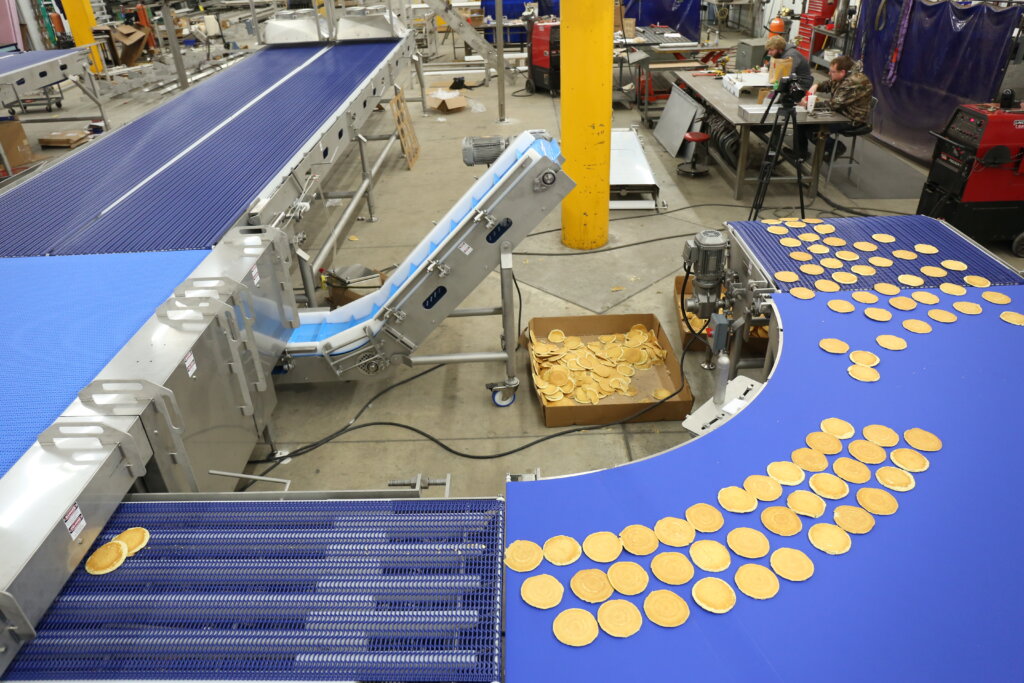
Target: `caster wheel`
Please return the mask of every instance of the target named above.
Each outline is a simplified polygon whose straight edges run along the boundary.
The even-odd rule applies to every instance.
[[[62,101],[58,101],[57,100],[56,105],[58,109],[62,109]]]
[[[1024,257],[1024,231],[1013,240],[1011,249],[1015,256]]]
[[[7,110],[9,115],[12,116],[16,115],[15,114],[15,110],[12,108],[11,108]]]
[[[535,94],[537,90],[535,81],[532,79],[527,79],[525,85],[525,89],[530,95]]]
[[[48,113],[53,111],[53,109],[52,105],[47,105],[46,108],[46,110]]]
[[[491,398],[494,405],[498,407],[508,407],[515,403],[516,397],[516,392],[508,392],[501,390],[496,390],[492,392]]]

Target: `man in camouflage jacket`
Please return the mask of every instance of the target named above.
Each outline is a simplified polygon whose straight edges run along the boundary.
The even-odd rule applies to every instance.
[[[830,124],[827,128],[830,133],[842,133],[861,126],[868,122],[871,104],[873,88],[869,78],[861,72],[854,61],[846,56],[840,56],[831,61],[829,72],[829,81],[811,86],[807,94],[826,93],[830,96],[829,103],[831,110],[849,118],[850,122]],[[798,157],[802,159],[808,157],[808,137],[804,126],[797,126],[794,133],[795,151]],[[840,155],[845,147],[840,143]]]

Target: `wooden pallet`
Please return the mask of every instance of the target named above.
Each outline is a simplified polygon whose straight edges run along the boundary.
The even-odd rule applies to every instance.
[[[405,155],[409,169],[412,169],[420,153],[420,147],[404,97],[403,90],[395,85],[396,94],[389,103],[389,107],[396,125],[404,155]]]

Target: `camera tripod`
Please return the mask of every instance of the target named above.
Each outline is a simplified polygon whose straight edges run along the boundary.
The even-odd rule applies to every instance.
[[[755,195],[747,220],[756,220],[763,205],[772,176],[782,157],[782,151],[786,135],[791,125],[795,136],[796,117],[795,102],[787,92],[782,94],[779,108],[776,112],[764,157],[762,161]],[[802,164],[798,158],[795,162],[797,183],[799,195],[800,217],[804,218],[805,212],[803,189]],[[764,124],[770,110],[781,91],[777,90],[772,95],[767,107],[759,123]],[[743,169],[738,170],[743,173]]]

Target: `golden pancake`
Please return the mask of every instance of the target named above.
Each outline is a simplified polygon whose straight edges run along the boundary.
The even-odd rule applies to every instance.
[[[803,470],[811,472],[817,472],[825,470],[828,465],[827,458],[819,451],[809,448],[800,448],[793,451],[791,455],[791,460]]]
[[[783,461],[771,462],[767,467],[767,471],[769,476],[780,484],[788,486],[792,486],[800,484],[804,480],[805,476],[803,469],[793,462]]]
[[[832,274],[832,279],[841,284],[848,285],[855,284],[858,280],[857,275],[843,271],[839,271]]]
[[[648,555],[657,550],[659,542],[657,536],[653,530],[643,525],[634,524],[628,526],[621,531],[619,536],[623,547],[630,554],[641,556]]]
[[[832,293],[839,291],[841,288],[837,282],[831,280],[819,279],[814,282],[815,288],[821,292]]]
[[[903,311],[909,311],[914,310],[917,306],[917,302],[910,298],[911,297],[897,296],[889,299],[888,302],[892,308]]]
[[[914,246],[914,248],[918,253],[931,255],[932,254],[936,254],[940,251],[936,247],[930,244],[924,243],[919,243]]]
[[[902,326],[908,331],[918,334],[927,334],[931,332],[932,328],[930,324],[924,321],[916,319],[907,319],[902,322]]]
[[[815,233],[802,233],[797,235],[799,239],[805,242],[815,242],[820,240],[820,236]],[[803,225],[798,227],[804,227]],[[795,227],[794,225],[790,227]]]
[[[856,495],[858,503],[869,512],[875,515],[890,515],[895,513],[898,509],[898,502],[896,498],[886,490],[869,487],[865,487],[858,490]]]
[[[624,595],[637,595],[645,590],[649,581],[649,576],[642,566],[632,561],[620,561],[611,565],[607,572],[608,579],[614,589]]]
[[[738,589],[749,597],[760,600],[770,599],[779,592],[779,581],[776,575],[770,569],[757,564],[749,563],[741,566],[735,574],[734,579]]]
[[[824,221],[822,219],[812,218],[803,218],[803,222],[810,225],[819,224],[824,224]]]
[[[967,270],[968,266],[961,261],[949,259],[941,261],[941,265],[945,268],[954,271],[963,271]]]
[[[920,268],[920,272],[927,277],[938,278],[945,277],[949,273],[944,269],[936,266],[932,266],[923,266]]]
[[[859,365],[867,367],[876,367],[880,361],[878,356],[868,351],[856,350],[849,354],[849,358],[855,365]]]
[[[855,306],[849,301],[842,299],[829,300],[827,304],[828,308],[835,312],[844,314],[853,312],[855,310]]]
[[[965,301],[955,301],[952,305],[957,312],[968,315],[976,315],[981,314],[983,310],[981,306],[975,302]]]
[[[982,298],[987,302],[999,305],[1005,305],[1011,303],[1012,299],[1007,295],[1001,292],[995,291],[987,291],[982,293]]]
[[[860,256],[854,252],[847,250],[840,250],[836,252],[835,256],[840,259],[844,261],[854,261],[859,260]]]
[[[591,613],[585,610],[577,608],[573,608],[562,611],[555,619],[552,626],[555,637],[564,644],[576,647],[581,647],[590,644],[597,636],[599,631],[597,621]]]
[[[898,448],[891,451],[890,458],[894,464],[903,469],[913,473],[918,473],[926,471],[930,465],[929,460],[923,455],[915,450],[907,448]]]
[[[855,440],[849,444],[848,450],[852,456],[861,462],[874,465],[880,464],[886,460],[886,453],[884,449],[876,444],[866,440]]]
[[[820,234],[825,235],[833,234],[836,230],[835,226],[827,224],[822,224],[820,225],[816,225],[813,229]]]
[[[819,255],[826,254],[829,252],[829,248],[822,244],[812,244],[806,247],[808,251],[814,254]]]
[[[580,544],[574,539],[568,536],[560,535],[551,538],[546,541],[543,547],[544,557],[551,563],[557,566],[565,566],[573,563],[581,557],[582,550]]]
[[[585,569],[576,572],[570,581],[570,588],[577,597],[585,602],[592,603],[600,603],[610,598],[614,592],[606,573],[599,569]]]
[[[843,419],[833,417],[824,419],[820,424],[821,431],[825,432],[844,440],[852,437],[855,433],[853,425]]]
[[[819,341],[819,347],[829,353],[838,354],[845,354],[849,348],[849,345],[841,340],[833,338],[826,338]]]
[[[964,276],[964,282],[969,286],[982,288],[992,286],[991,281],[981,276],[973,275]]]
[[[548,333],[547,338],[549,342],[556,343],[561,343],[565,341],[566,335],[562,330],[558,329],[553,329]]]
[[[586,537],[582,545],[583,552],[592,560],[596,562],[605,563],[612,562],[618,558],[622,551],[622,544],[620,539],[616,534],[606,531],[602,531],[592,533]]]
[[[658,553],[651,562],[651,570],[657,579],[669,585],[683,585],[692,579],[695,571],[692,564],[685,554],[673,551]]]
[[[85,562],[85,570],[91,575],[101,575],[109,573],[115,570],[123,564],[128,555],[128,545],[122,541],[112,540],[96,549]]]
[[[690,613],[689,607],[683,598],[669,590],[661,589],[650,592],[645,598],[643,605],[645,614],[649,620],[656,625],[669,628],[680,626],[687,621]]]
[[[867,307],[864,311],[865,316],[872,320],[879,322],[889,322],[892,318],[892,313],[884,309],[873,307]]]
[[[760,221],[764,224],[769,225],[778,225],[782,223],[782,219],[763,219]]]
[[[842,261],[836,258],[828,257],[820,260],[820,265],[826,268],[831,269],[840,269],[845,265]]]
[[[808,533],[808,539],[816,548],[830,555],[839,555],[848,552],[852,546],[852,542],[848,533],[843,529],[833,524],[819,523],[812,526]]]
[[[795,282],[799,280],[799,275],[791,271],[779,271],[774,274],[775,279],[781,282],[790,283]]]
[[[708,539],[703,539],[694,542],[689,548],[690,558],[695,565],[705,571],[714,572],[721,572],[728,568],[731,562],[731,556],[726,547],[717,541]]]
[[[773,552],[770,561],[772,569],[781,577],[787,580],[796,582],[808,580],[814,573],[814,563],[806,554],[799,550],[791,548],[780,548]]]
[[[726,510],[735,513],[745,513],[753,511],[757,506],[757,500],[752,495],[742,488],[735,486],[730,486],[721,489],[718,493],[717,498],[719,505]]]
[[[783,218],[784,224],[792,228],[801,228],[806,226],[806,225],[801,218]]]
[[[834,455],[842,451],[842,445],[839,439],[835,436],[826,432],[819,431],[808,434],[805,438],[805,442],[808,447],[826,455]]]
[[[519,572],[528,572],[538,568],[544,557],[543,552],[540,546],[532,541],[524,540],[518,540],[513,542],[506,548],[505,555],[505,563],[511,570]]]
[[[787,506],[797,514],[813,518],[818,518],[825,512],[826,504],[822,498],[813,492],[801,489],[791,492],[787,498]]]
[[[819,497],[835,500],[845,497],[849,492],[849,484],[835,475],[826,472],[822,472],[811,475],[809,482],[810,487]]]
[[[1000,313],[1000,319],[1010,324],[1017,326],[1024,326],[1024,314],[1011,311],[1004,311]]]
[[[878,247],[877,245],[870,242],[862,241],[858,241],[853,244],[853,247],[861,251],[870,252],[877,251]]]
[[[562,584],[553,576],[546,574],[541,574],[526,578],[521,587],[521,596],[524,602],[533,607],[540,609],[550,609],[560,604],[564,591]]]
[[[862,434],[866,440],[884,448],[889,448],[895,446],[899,441],[899,434],[887,426],[874,424],[863,427]]]
[[[934,321],[948,324],[954,322],[958,319],[957,315],[947,310],[934,308],[936,309],[930,309],[926,314]]]
[[[768,554],[770,547],[767,537],[761,532],[751,528],[739,527],[730,531],[727,536],[727,544],[734,553],[744,558],[753,559],[763,557]]]
[[[847,457],[840,457],[833,461],[833,470],[838,477],[848,482],[856,484],[862,484],[868,482],[871,477],[871,473],[868,467],[858,460]]]
[[[788,507],[776,506],[770,506],[761,512],[761,523],[771,532],[781,536],[792,536],[800,532],[802,528],[802,523],[796,513]]]
[[[736,604],[736,594],[730,585],[718,577],[705,577],[694,584],[691,590],[693,601],[704,610],[717,614],[724,614],[731,610]]]
[[[697,503],[686,509],[685,516],[686,520],[698,531],[704,533],[712,533],[720,529],[724,524],[724,518],[719,510],[708,504],[704,503]]]
[[[875,368],[861,365],[852,365],[847,368],[848,374],[854,379],[861,382],[870,383],[877,382],[880,378],[880,374]]]
[[[819,265],[815,264],[808,263],[800,266],[799,270],[805,274],[815,276],[824,273],[824,268]]]
[[[772,225],[766,229],[768,233],[775,235],[784,235],[788,233],[789,229],[785,227],[776,225]]]
[[[939,451],[942,447],[942,441],[935,434],[917,427],[905,431],[902,436],[910,446],[920,451],[930,452]]]
[[[887,296],[894,296],[900,293],[900,288],[893,284],[888,282],[881,282],[874,285],[873,289],[880,294]]]
[[[895,237],[889,234],[883,233],[876,233],[871,236],[876,242],[883,243],[892,243],[896,241]]]
[[[874,517],[868,512],[860,507],[847,505],[841,505],[836,507],[833,514],[833,518],[837,526],[849,533],[856,534],[866,534],[874,527],[875,523]]]
[[[960,285],[946,282],[939,285],[939,289],[945,294],[953,296],[962,296],[966,294],[966,288]]]
[[[879,298],[877,295],[867,291],[858,291],[851,294],[852,298],[859,303],[868,304],[873,304],[878,302]]]
[[[835,236],[832,236],[824,238],[823,242],[829,246],[838,247],[844,246],[848,243],[843,239]]]
[[[800,251],[789,252],[789,257],[794,260],[800,262],[805,262],[810,261],[814,258],[812,255],[806,252]]]
[[[890,267],[895,263],[890,259],[885,257],[879,256],[871,256],[868,260],[871,265],[878,267]]]
[[[885,487],[900,492],[904,492],[913,489],[916,483],[912,474],[900,468],[889,466],[883,466],[878,469],[875,474],[876,480]]]
[[[789,248],[798,247],[802,244],[798,238],[792,237],[784,237],[779,240],[780,245]]]
[[[879,335],[876,339],[876,343],[881,347],[888,350],[896,351],[905,350],[908,345],[904,339],[895,335]]]
[[[794,287],[789,290],[789,294],[798,299],[805,300],[814,299],[815,293],[811,290],[804,287]]]
[[[661,519],[655,524],[654,531],[659,541],[666,545],[674,547],[683,547],[688,545],[694,540],[695,534],[695,529],[690,523],[683,519],[672,517],[666,517]]]
[[[897,277],[897,279],[900,283],[908,287],[918,287],[924,284],[923,278],[910,274],[902,274]]]
[[[782,494],[782,488],[780,483],[768,476],[762,475],[750,475],[744,480],[743,489],[759,501],[773,501],[778,499]]]
[[[124,542],[127,547],[127,553],[129,557],[134,555],[148,544],[150,538],[150,534],[148,530],[142,527],[133,527],[125,530],[116,536],[112,540]]]
[[[873,267],[868,265],[862,264],[857,264],[850,267],[850,270],[854,273],[860,276],[872,276],[876,274],[877,270]]]
[[[917,290],[912,293],[911,296],[914,300],[921,304],[928,305],[935,305],[940,301],[939,297],[928,291]]]
[[[894,250],[891,255],[896,258],[904,260],[913,260],[917,258],[917,254],[911,251],[905,250]]]

